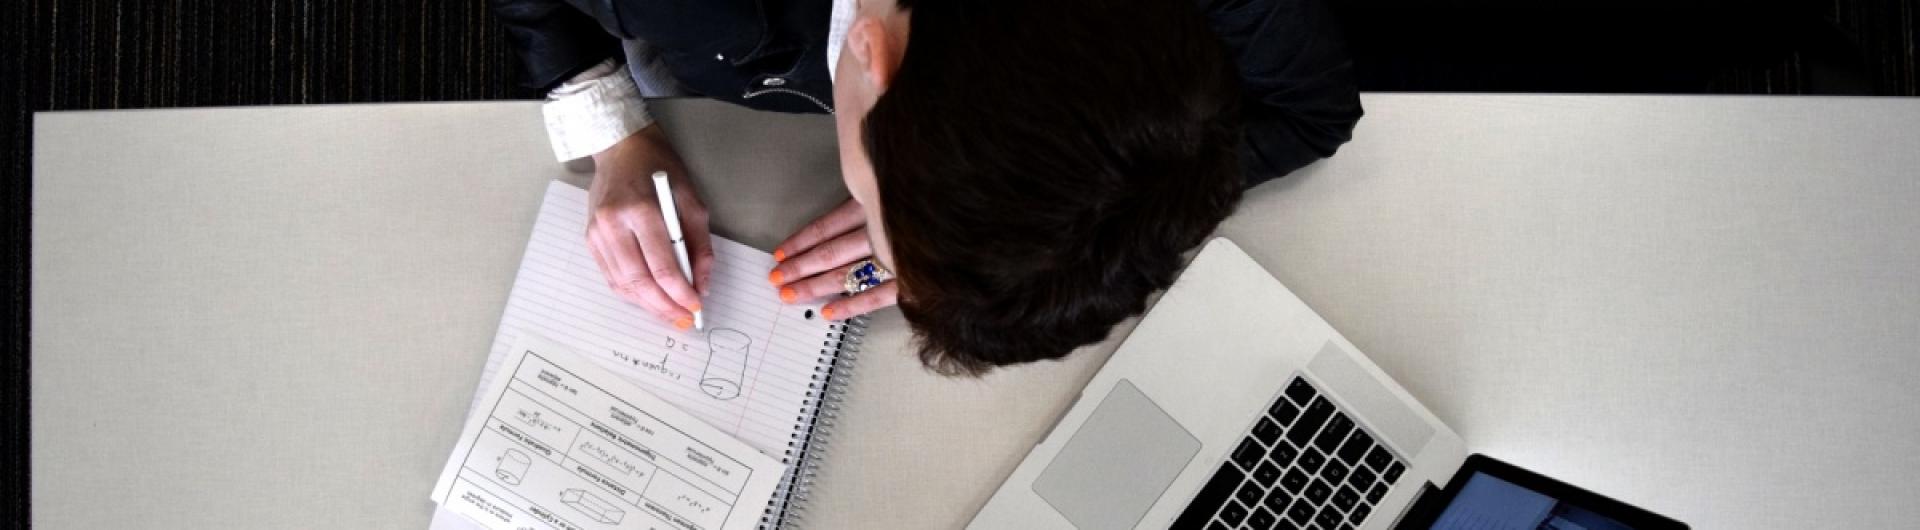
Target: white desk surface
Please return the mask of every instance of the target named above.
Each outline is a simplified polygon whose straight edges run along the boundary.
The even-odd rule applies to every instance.
[[[1815,98],[1370,95],[1356,138],[1336,158],[1255,190],[1222,229],[1454,427],[1475,449],[1708,528],[1857,528],[1910,526],[1920,507],[1920,241],[1920,100]],[[38,114],[35,122],[32,309],[32,521],[41,528],[423,527],[432,510],[426,496],[461,423],[546,179],[574,176],[552,162],[533,102]],[[809,519],[818,528],[942,528],[964,524],[1117,343],[1114,339],[1062,361],[1002,371],[980,380],[938,379],[916,366],[897,311],[879,315]],[[762,115],[708,102],[669,102],[660,109],[701,181],[720,232],[764,248],[840,198],[827,118]]]

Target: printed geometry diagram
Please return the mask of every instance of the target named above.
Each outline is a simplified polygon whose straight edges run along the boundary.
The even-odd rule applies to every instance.
[[[531,464],[531,458],[525,453],[516,449],[507,449],[498,460],[495,475],[504,482],[510,485],[520,485]]]
[[[624,517],[625,511],[608,501],[592,493],[579,489],[568,489],[561,492],[560,499],[563,503],[586,515],[596,521],[607,524],[618,524]]]

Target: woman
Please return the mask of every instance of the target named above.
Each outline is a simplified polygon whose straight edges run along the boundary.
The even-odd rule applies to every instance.
[[[1142,310],[1147,295],[1170,284],[1182,258],[1230,212],[1242,190],[1334,153],[1361,114],[1348,60],[1323,6],[1316,0],[1229,0],[1198,5],[1162,0],[795,0],[702,0],[496,0],[536,86],[550,89],[545,115],[558,158],[595,158],[587,241],[610,285],[626,299],[684,328],[690,324],[713,265],[705,208],[663,133],[647,117],[640,96],[696,94],[764,110],[835,113],[843,176],[852,200],[796,232],[773,251],[779,264],[768,274],[787,303],[849,292],[823,307],[827,318],[845,319],[898,303],[918,337],[921,360],[942,373],[981,374],[995,366],[1057,358],[1105,336],[1114,323]],[[676,268],[647,174],[668,170],[692,257],[695,280],[687,282]]]

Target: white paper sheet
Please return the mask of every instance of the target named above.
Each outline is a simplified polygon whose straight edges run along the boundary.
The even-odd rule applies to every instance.
[[[556,180],[549,185],[482,377],[482,387],[498,371],[508,346],[522,334],[535,333],[567,346],[709,424],[743,440],[765,454],[781,457],[797,428],[796,413],[805,409],[812,380],[832,332],[831,323],[818,315],[818,304],[783,305],[766,276],[775,263],[769,254],[715,235],[716,262],[709,294],[702,298],[706,330],[679,331],[640,307],[629,304],[612,293],[584,244],[587,192]]]
[[[464,516],[483,527],[501,529],[542,528],[558,530],[619,529],[734,530],[756,528],[786,467],[780,461],[682,411],[559,344],[525,332],[511,345],[468,421],[434,489],[433,498],[444,509]]]

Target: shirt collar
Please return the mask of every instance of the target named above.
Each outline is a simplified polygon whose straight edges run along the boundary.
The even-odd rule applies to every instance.
[[[856,9],[856,0],[833,0],[833,7],[830,19],[826,58],[826,66],[829,74],[830,82],[835,80],[837,65],[848,31],[854,19]]]

